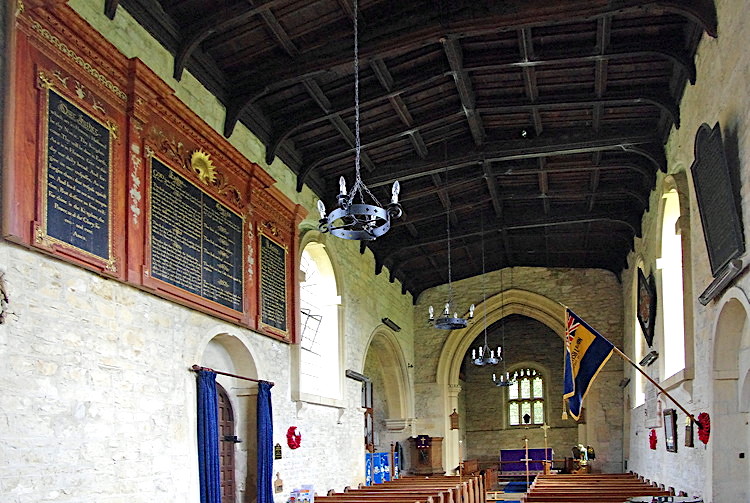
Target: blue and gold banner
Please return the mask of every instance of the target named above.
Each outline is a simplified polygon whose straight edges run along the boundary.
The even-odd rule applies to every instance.
[[[607,340],[569,309],[566,308],[565,368],[564,373],[564,387],[563,400],[567,399],[569,411],[572,417],[578,421],[581,414],[582,403],[593,381],[611,356],[614,348],[613,344]]]

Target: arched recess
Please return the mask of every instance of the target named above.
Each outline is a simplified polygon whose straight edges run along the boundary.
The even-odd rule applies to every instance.
[[[711,496],[714,501],[747,501],[750,494],[750,470],[748,463],[738,458],[739,453],[747,454],[750,450],[750,434],[747,430],[746,424],[749,418],[748,387],[750,380],[750,324],[748,320],[750,309],[750,303],[743,291],[736,287],[727,291],[720,304],[712,344],[713,393],[711,439],[709,443],[712,451],[711,482]]]
[[[257,383],[217,374],[216,380],[225,390],[229,398],[234,414],[236,434],[242,442],[234,444],[235,452],[235,478],[238,487],[235,501],[255,501],[257,497]],[[244,342],[236,336],[226,333],[219,333],[208,340],[197,361],[199,365],[215,369],[219,371],[257,379],[258,375],[256,360]]]
[[[365,362],[373,356],[382,364],[381,368],[387,376],[387,383],[388,416],[393,419],[411,417],[413,409],[413,401],[409,392],[411,387],[406,360],[398,340],[393,332],[384,325],[380,325],[373,332],[367,345],[367,350],[365,356]]]
[[[437,370],[437,383],[443,385],[444,409],[445,422],[442,430],[446,432],[444,443],[444,466],[457,466],[460,458],[459,435],[447,434],[450,430],[449,415],[453,409],[459,407],[458,396],[461,390],[459,379],[461,364],[472,343],[484,331],[484,325],[476,322],[464,330],[455,332],[450,335],[443,347],[439,358]],[[565,309],[562,304],[540,294],[520,289],[510,289],[493,296],[475,307],[475,319],[483,319],[486,313],[487,324],[492,324],[511,314],[519,314],[536,320],[553,330],[562,339],[565,332]]]

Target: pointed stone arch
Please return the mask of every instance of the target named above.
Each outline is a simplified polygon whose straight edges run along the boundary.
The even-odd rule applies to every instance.
[[[413,389],[404,354],[400,344],[394,333],[384,325],[379,325],[372,333],[366,347],[365,356],[363,360],[363,371],[368,358],[377,358],[386,379],[386,398],[388,405],[388,413],[389,419],[398,420],[406,420],[413,417],[414,406],[412,396],[409,390]]]
[[[512,314],[517,314],[534,319],[548,327],[563,339],[565,331],[565,309],[562,304],[543,295],[522,289],[508,289],[493,296],[475,307],[475,320],[483,320],[486,312],[488,326]],[[455,332],[448,337],[442,349],[437,368],[437,383],[442,386],[445,414],[444,432],[450,432],[449,415],[451,410],[458,407],[458,396],[461,390],[459,375],[463,357],[472,343],[484,330],[484,323],[474,323],[465,330]],[[460,457],[458,436],[445,434],[444,444],[444,466],[457,466]]]
[[[490,297],[484,302],[477,305],[475,311],[475,320],[483,320],[486,312],[488,326],[511,314],[519,314],[536,320],[550,328],[562,338],[565,332],[564,319],[564,306],[558,302],[537,293],[519,289],[510,289]],[[459,373],[463,357],[472,343],[483,331],[484,327],[483,323],[474,323],[465,330],[457,332],[447,339],[440,356],[437,371],[437,383],[453,386],[459,385]]]

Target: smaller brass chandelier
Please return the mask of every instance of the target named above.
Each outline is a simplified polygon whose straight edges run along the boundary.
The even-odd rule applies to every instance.
[[[451,317],[451,309],[453,301],[452,276],[451,260],[450,207],[449,202],[446,209],[447,260],[448,264],[448,297],[441,316],[436,318],[433,306],[429,306],[429,316],[428,323],[438,329],[450,330],[466,328],[469,320],[473,319],[474,315],[475,305],[472,303],[469,309],[468,318],[460,318],[455,311]],[[446,163],[446,190],[448,186],[448,168]]]
[[[493,381],[497,387],[509,387],[515,384],[515,376],[506,371],[503,373],[501,372],[498,379],[497,374],[493,373]]]
[[[398,180],[393,183],[391,202],[384,208],[362,181],[360,173],[361,144],[360,135],[359,71],[358,44],[358,1],[354,0],[354,64],[355,86],[355,182],[347,193],[345,180],[343,176],[339,180],[339,193],[337,197],[337,208],[326,214],[326,209],[324,203],[318,199],[317,206],[320,216],[318,229],[324,233],[329,232],[333,235],[344,239],[366,241],[373,240],[385,234],[391,228],[391,219],[399,218],[402,214],[402,209],[398,201],[400,186]],[[370,197],[371,204],[365,202],[365,194]],[[355,195],[359,195],[359,203],[355,203]]]

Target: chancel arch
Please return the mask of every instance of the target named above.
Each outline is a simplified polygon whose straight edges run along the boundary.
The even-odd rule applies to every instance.
[[[408,365],[397,337],[388,327],[381,325],[374,330],[368,343],[363,365],[363,374],[371,380],[373,388],[373,409],[375,441],[375,449],[382,452],[389,451],[392,442],[406,443],[406,439],[412,434],[410,428],[414,412],[413,398],[410,392],[413,388],[408,371]]]
[[[514,315],[534,320],[543,326],[562,341],[565,332],[564,321],[564,308],[560,303],[540,294],[520,289],[513,288],[494,295],[475,307],[475,320],[483,320],[486,314],[487,324],[491,326],[507,317]],[[454,331],[447,339],[442,349],[437,368],[437,383],[444,385],[445,419],[444,431],[450,432],[449,415],[454,408],[459,409],[459,393],[451,393],[450,390],[461,390],[461,369],[466,354],[470,351],[475,339],[483,337],[484,323],[474,323],[462,331]],[[456,466],[459,461],[459,435],[447,435],[444,444],[444,451],[445,466]],[[560,341],[560,367],[562,369],[562,345]],[[539,440],[543,442],[543,436]]]
[[[251,501],[257,498],[257,383],[217,374],[216,381],[224,390],[233,412],[234,429],[238,442],[234,443],[235,466],[234,473],[236,484],[235,501]],[[196,363],[222,372],[258,379],[256,360],[247,346],[239,337],[226,333],[219,333],[208,340]]]

